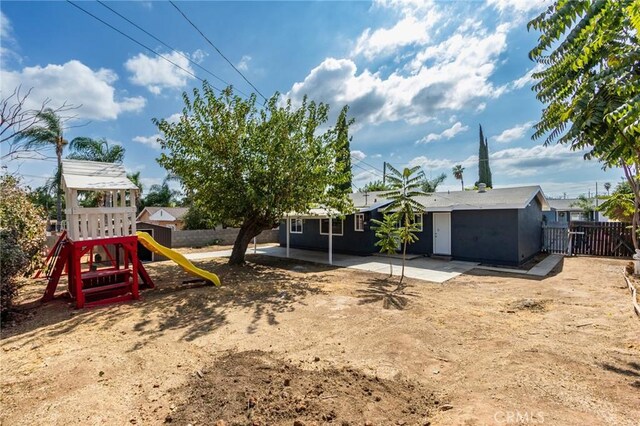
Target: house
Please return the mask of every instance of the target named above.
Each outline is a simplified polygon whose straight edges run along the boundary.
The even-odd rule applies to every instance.
[[[406,248],[409,254],[437,255],[453,259],[495,264],[518,265],[530,259],[541,250],[543,211],[549,209],[549,205],[539,185],[522,187],[472,191],[438,192],[416,198],[425,208],[425,212],[415,216],[421,230],[417,234],[419,240]],[[382,220],[385,208],[389,203],[379,191],[366,194],[358,193],[350,195],[357,212],[338,219],[336,214],[325,209],[313,209],[305,214],[290,214],[280,223],[279,236],[280,245],[304,249],[329,250],[329,233],[331,233],[331,248],[337,252],[365,255],[370,255],[380,251],[375,245],[377,238],[372,227],[372,219]]]
[[[598,212],[594,211],[587,213],[581,208],[577,204],[579,200],[577,199],[547,199],[551,210],[544,212],[544,220],[547,222],[559,222],[582,221],[596,221],[600,220]],[[595,207],[595,199],[591,199],[594,205]]]
[[[170,228],[174,230],[181,230],[185,224],[183,219],[188,210],[186,207],[145,207],[137,217],[136,221],[158,225]]]

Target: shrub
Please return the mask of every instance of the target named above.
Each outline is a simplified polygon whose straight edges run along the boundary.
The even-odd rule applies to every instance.
[[[17,293],[19,278],[31,272],[41,264],[40,252],[44,245],[46,237],[45,231],[46,227],[45,212],[31,202],[26,191],[20,188],[18,180],[12,176],[5,175],[0,177],[0,262],[2,269],[0,276],[0,317],[3,321],[9,316],[13,299]]]

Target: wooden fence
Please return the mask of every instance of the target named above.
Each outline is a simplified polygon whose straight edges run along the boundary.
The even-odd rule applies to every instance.
[[[543,225],[543,251],[555,253],[613,257],[631,257],[634,253],[630,224],[619,222],[573,222],[569,223],[551,223]]]

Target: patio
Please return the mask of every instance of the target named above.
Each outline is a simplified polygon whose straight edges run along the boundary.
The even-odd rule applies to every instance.
[[[458,261],[449,261],[433,259],[425,257],[414,258],[406,260],[405,271],[405,276],[411,278],[438,283],[443,283],[472,269],[478,265],[477,263]],[[379,256],[358,256],[333,253],[332,265],[347,268],[389,275],[389,262],[393,263],[393,276],[400,276],[402,260],[396,257],[391,258]],[[246,253],[251,254],[259,254],[276,257],[294,259],[323,264],[331,264],[326,252],[296,249],[290,248],[288,257],[286,247],[274,246],[263,246],[256,249],[250,246]],[[224,250],[215,252],[195,253],[184,255],[191,260],[198,260],[216,257],[225,257],[230,256],[232,250]]]

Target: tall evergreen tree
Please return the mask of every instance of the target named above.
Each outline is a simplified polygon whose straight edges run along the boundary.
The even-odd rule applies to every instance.
[[[482,127],[480,124],[479,129],[479,161],[478,167],[479,173],[479,178],[476,184],[481,183],[485,183],[488,188],[492,187],[492,179],[490,167],[489,163],[488,140],[483,133]]]
[[[335,129],[336,133],[335,147],[336,155],[336,180],[335,187],[342,193],[352,193],[352,188],[351,154],[350,147],[351,138],[348,132],[349,126],[355,121],[352,119],[347,119],[348,105],[341,110],[337,120]]]

